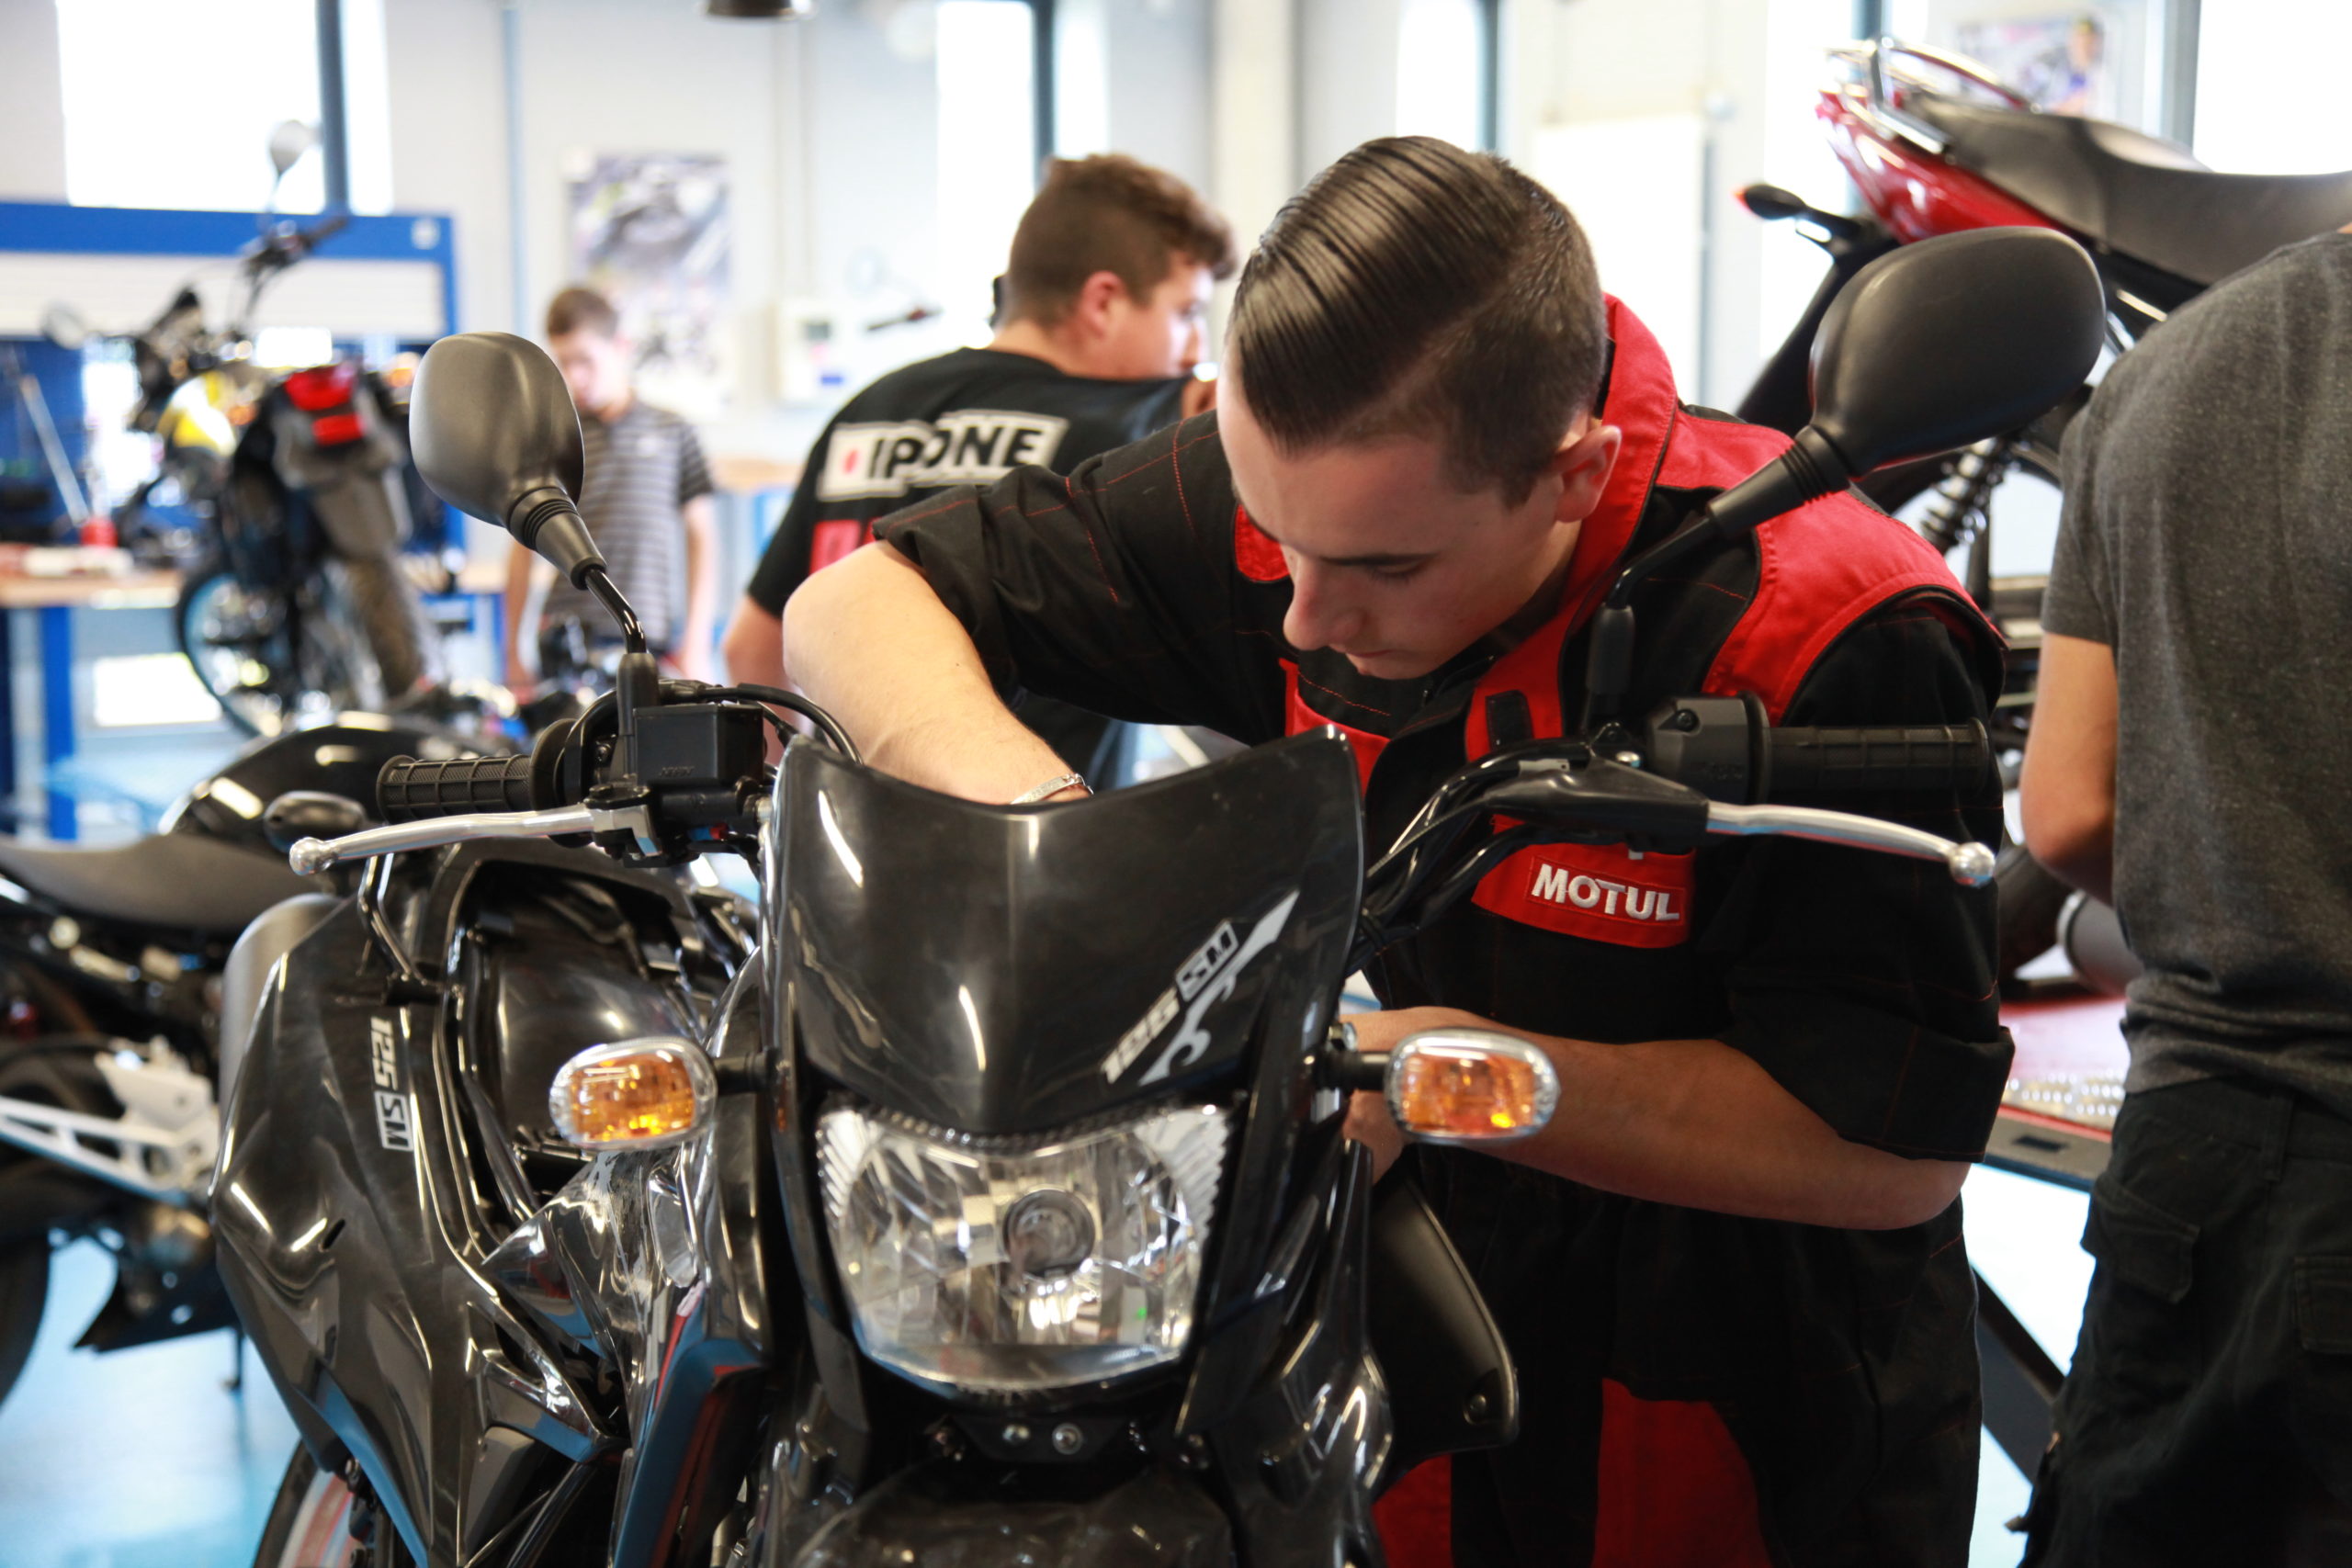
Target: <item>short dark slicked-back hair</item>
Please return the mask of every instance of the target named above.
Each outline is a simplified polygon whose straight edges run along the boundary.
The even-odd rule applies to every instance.
[[[1249,411],[1280,449],[1293,453],[1413,432],[1431,435],[1447,454],[1449,475],[1466,491],[1499,487],[1512,502],[1525,497],[1578,413],[1591,405],[1604,372],[1608,344],[1604,302],[1589,245],[1574,218],[1551,193],[1499,158],[1423,136],[1373,140],[1344,154],[1283,208],[1241,274],[1227,346]]]
[[[580,285],[564,288],[552,299],[546,312],[545,333],[550,340],[584,330],[609,340],[619,335],[619,316],[614,305],[600,292]]]
[[[1229,224],[1179,177],[1124,154],[1107,153],[1049,163],[1042,186],[1024,212],[1012,243],[1001,306],[1005,320],[1029,320],[1051,327],[1067,316],[1086,279],[1102,271],[1115,275],[1131,298],[1141,301],[1167,277],[1181,257],[1205,267],[1220,281],[1232,274],[1237,260]]]

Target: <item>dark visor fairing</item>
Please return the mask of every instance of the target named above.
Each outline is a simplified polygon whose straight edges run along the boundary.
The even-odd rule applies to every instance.
[[[1311,1033],[1329,1021],[1301,988],[1327,979],[1344,949],[1357,908],[1360,859],[1355,771],[1345,744],[1321,734],[1294,738],[1166,781],[1114,793],[1079,808],[1007,808],[967,802],[905,784],[808,744],[792,748],[777,787],[782,834],[770,946],[778,995],[791,997],[810,1065],[876,1105],[959,1134],[1005,1137],[1064,1128],[1125,1103],[1209,1092],[1246,1050],[1262,1021]]]

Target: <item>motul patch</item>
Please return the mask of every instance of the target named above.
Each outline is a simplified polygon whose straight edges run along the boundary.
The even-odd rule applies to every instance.
[[[1481,882],[1472,899],[1479,907],[1505,918],[1562,934],[1633,947],[1661,948],[1683,944],[1690,937],[1695,857],[1691,854],[1643,853],[1618,846],[1544,845],[1529,848],[1510,858]]]

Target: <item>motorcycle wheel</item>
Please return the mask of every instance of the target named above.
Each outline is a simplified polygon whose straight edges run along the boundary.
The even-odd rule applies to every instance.
[[[49,1248],[46,1236],[24,1242],[0,1253],[0,1403],[4,1403],[28,1360],[43,1314],[49,1279]]]
[[[418,590],[392,558],[348,558],[339,561],[342,589],[363,633],[383,694],[392,697],[409,692],[426,672],[426,651],[431,635]]]
[[[320,1471],[307,1449],[297,1445],[255,1552],[254,1568],[346,1568],[364,1562],[369,1568],[406,1568],[411,1562],[394,1529],[370,1504],[361,1501],[340,1474]]]
[[[256,736],[275,736],[286,728],[296,705],[292,699],[299,677],[283,608],[249,591],[225,564],[214,560],[192,570],[184,585],[175,616],[179,645],[201,682],[237,728]]]

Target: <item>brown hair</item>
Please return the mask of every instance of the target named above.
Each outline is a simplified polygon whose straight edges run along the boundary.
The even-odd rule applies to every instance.
[[[1575,418],[1598,393],[1608,347],[1604,305],[1589,248],[1576,220],[1551,193],[1494,154],[1470,152],[1430,137],[1369,141],[1338,160],[1283,207],[1242,273],[1227,346],[1249,409],[1279,448],[1291,452],[1420,430],[1439,439],[1456,481],[1472,490],[1498,485],[1512,501],[1525,497]]]
[[[619,321],[616,310],[603,294],[582,286],[570,286],[560,291],[548,303],[545,322],[545,334],[549,340],[584,330],[609,340],[618,335]]]
[[[1123,153],[1049,161],[1042,186],[1023,214],[1012,242],[1003,293],[1002,318],[1053,325],[1067,315],[1086,278],[1104,270],[1115,274],[1132,299],[1141,301],[1169,276],[1180,255],[1205,267],[1219,280],[1232,275],[1236,259],[1230,226],[1182,180]]]

